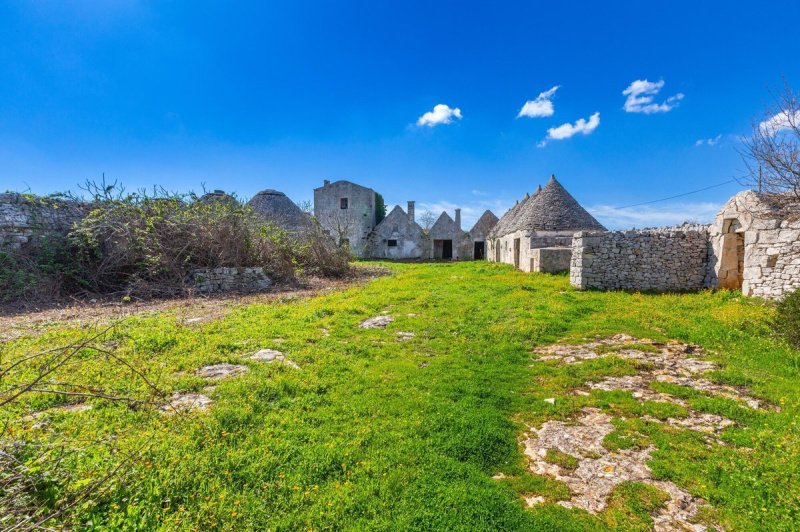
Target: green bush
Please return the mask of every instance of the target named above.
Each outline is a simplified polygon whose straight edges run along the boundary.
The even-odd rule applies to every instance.
[[[791,345],[796,348],[800,348],[800,290],[796,290],[781,301],[778,305],[776,315],[773,322],[773,327],[777,334],[784,339]]]

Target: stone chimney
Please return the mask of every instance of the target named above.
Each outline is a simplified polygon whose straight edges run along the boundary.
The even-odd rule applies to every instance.
[[[458,231],[462,230],[461,229],[461,209],[456,207],[455,212],[455,223]]]
[[[330,181],[326,179],[324,181],[324,186],[326,186],[330,184]]]
[[[408,217],[410,222],[415,222],[415,201],[408,201],[407,206],[407,211]]]

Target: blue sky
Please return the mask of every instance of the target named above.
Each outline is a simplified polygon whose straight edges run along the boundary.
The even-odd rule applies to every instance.
[[[44,193],[74,189],[78,183],[105,175],[133,188],[158,184],[177,191],[221,188],[247,198],[262,188],[278,188],[297,201],[309,199],[324,179],[347,179],[376,188],[391,203],[417,199],[418,210],[463,207],[466,225],[488,207],[498,214],[553,173],[575,197],[609,226],[622,227],[708,219],[725,199],[742,187],[733,183],[679,199],[620,211],[617,207],[653,200],[727,181],[744,173],[736,146],[785,79],[800,87],[800,42],[792,30],[800,16],[800,2],[674,2],[657,4],[642,2],[417,2],[239,2],[48,1],[5,0],[0,7],[0,188]],[[419,120],[442,104],[431,120]]]

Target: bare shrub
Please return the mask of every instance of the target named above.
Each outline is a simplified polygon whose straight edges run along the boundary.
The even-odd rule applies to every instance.
[[[276,279],[285,280],[293,278],[292,245],[286,233],[261,221],[248,206],[236,202],[218,201],[200,201],[194,196],[171,195],[158,197],[135,194],[121,199],[102,203],[72,229],[69,237],[84,273],[84,282],[88,290],[103,293],[122,292],[145,296],[176,294],[186,289],[190,272],[196,268],[238,267],[259,266]]]
[[[315,219],[313,225],[299,237],[296,252],[298,265],[302,268],[304,273],[329,277],[341,277],[347,275],[350,271],[350,247],[345,243],[338,245],[319,223]]]
[[[776,96],[772,105],[766,109],[763,117],[753,123],[751,136],[744,140],[743,156],[747,165],[749,175],[748,182],[769,197],[771,203],[786,210],[797,212],[800,205],[800,95],[791,88],[788,83],[784,83],[783,91]]]

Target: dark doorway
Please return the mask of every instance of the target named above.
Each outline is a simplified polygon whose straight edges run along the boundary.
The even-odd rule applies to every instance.
[[[513,240],[513,263],[515,267],[519,268],[520,260],[520,251],[521,247],[519,238]]]
[[[475,241],[474,244],[474,252],[473,256],[474,260],[484,260],[485,256],[485,242],[481,241]]]
[[[442,258],[445,259],[452,259],[453,254],[452,247],[452,240],[445,240],[443,241],[443,245]]]
[[[434,259],[452,259],[452,240],[434,240]]]

